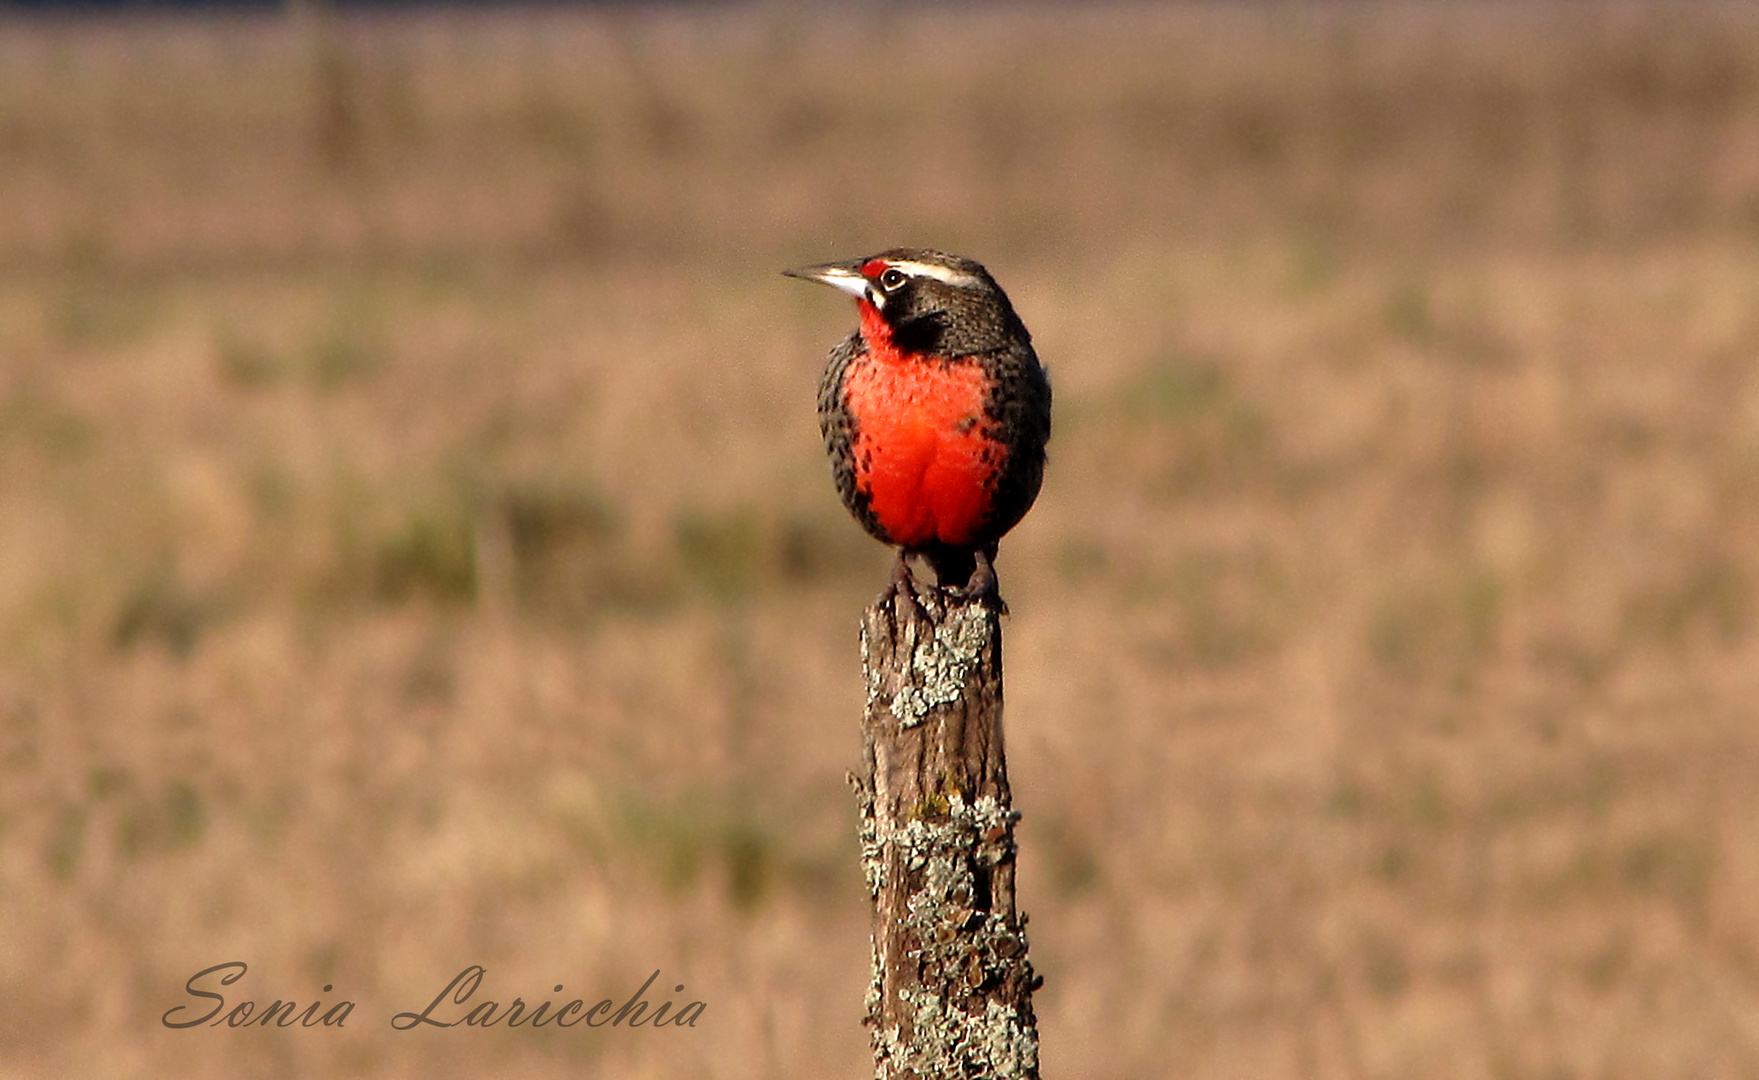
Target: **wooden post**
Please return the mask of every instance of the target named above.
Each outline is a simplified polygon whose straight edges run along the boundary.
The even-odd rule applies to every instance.
[[[1000,618],[993,605],[949,600],[926,590],[919,607],[888,597],[865,611],[861,642],[868,697],[863,725],[866,778],[851,777],[860,800],[863,868],[873,905],[873,982],[866,1002],[878,1080],[1037,1079],[1039,1045],[1030,995],[1039,983],[1028,960],[1024,917],[1016,914],[1014,821],[1002,740],[1002,669]]]

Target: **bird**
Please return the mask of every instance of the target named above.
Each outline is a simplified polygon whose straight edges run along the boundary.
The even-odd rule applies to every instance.
[[[1027,330],[1009,299],[984,266],[969,258],[925,248],[898,247],[865,257],[783,271],[787,276],[823,283],[855,297],[860,325],[831,350],[817,391],[819,424],[834,482],[844,504],[869,534],[898,550],[889,589],[915,604],[910,558],[926,559],[942,592],[1001,605],[994,564],[1001,538],[1020,522],[1040,494],[1051,427],[1051,386]]]

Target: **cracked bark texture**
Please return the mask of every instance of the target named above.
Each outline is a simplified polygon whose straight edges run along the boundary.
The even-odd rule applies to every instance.
[[[865,611],[861,636],[868,699],[863,724],[866,777],[853,779],[860,799],[863,868],[873,905],[873,980],[866,1003],[878,1080],[1038,1077],[1038,1040],[1030,996],[1038,983],[1028,959],[1025,918],[1016,912],[1014,822],[1003,751],[1001,632],[998,612],[982,602],[967,603],[929,594],[918,611],[889,595]]]

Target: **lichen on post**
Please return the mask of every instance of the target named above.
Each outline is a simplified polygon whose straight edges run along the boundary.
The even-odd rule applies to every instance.
[[[917,605],[889,594],[865,612],[861,650],[868,690],[863,727],[866,777],[854,779],[860,801],[863,868],[873,905],[873,980],[867,1003],[878,1080],[1038,1077],[1038,1040],[1030,996],[1038,983],[1028,959],[1024,917],[1016,912],[1014,821],[1002,742],[1001,622],[995,605],[929,593]]]

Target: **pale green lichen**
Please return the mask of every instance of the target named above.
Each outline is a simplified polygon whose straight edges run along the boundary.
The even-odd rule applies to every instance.
[[[1038,1075],[1038,1042],[1030,1001],[1033,978],[1022,919],[1014,912],[1011,893],[1014,813],[993,793],[971,800],[960,775],[918,776],[907,805],[877,804],[873,780],[857,782],[864,880],[875,903],[900,920],[887,928],[888,942],[910,942],[908,955],[887,958],[881,940],[873,940],[873,977],[866,1000],[879,1079],[909,1076],[927,1080],[1030,1080]],[[907,617],[889,627],[870,618],[861,639],[870,724],[888,712],[901,729],[914,728],[962,701],[996,630],[993,613],[975,604],[948,610],[939,624]],[[892,663],[874,664],[875,654],[886,648],[889,628]]]
[[[1035,1075],[1037,1070],[1038,1040],[1035,1027],[1022,1023],[1018,1012],[997,1001],[986,1003],[984,1020],[976,1034],[982,1037],[983,1058],[995,1077],[1014,1077]]]
[[[898,688],[891,702],[891,711],[905,729],[925,721],[935,708],[956,703],[962,695],[966,681],[977,664],[989,635],[991,613],[976,604],[953,609],[945,622],[935,627],[932,637],[915,641],[914,624],[907,625],[907,643],[910,647],[909,682]],[[870,681],[869,707],[880,689]]]
[[[884,881],[884,872],[882,848],[877,832],[873,792],[864,784],[857,783],[859,806],[859,838],[863,871],[870,898],[878,898]]]
[[[1038,1043],[1029,1010],[985,995],[1010,977],[1031,981],[1024,934],[1010,913],[978,912],[978,869],[988,872],[1013,854],[1012,825],[1018,816],[988,794],[969,804],[954,794],[945,819],[912,821],[890,837],[919,886],[905,899],[907,932],[919,945],[912,953],[922,985],[898,987],[898,998],[910,1017],[907,1043],[896,1024],[876,1029],[873,1035],[880,1078],[905,1070],[923,1077],[1022,1078],[1036,1076]],[[870,1016],[877,1016],[883,998],[878,955],[868,999]]]

